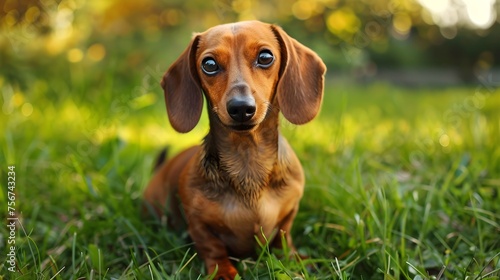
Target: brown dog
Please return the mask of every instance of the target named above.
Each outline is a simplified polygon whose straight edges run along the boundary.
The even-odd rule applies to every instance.
[[[303,124],[313,119],[318,113],[322,100],[326,67],[316,54],[290,37],[280,27],[256,21],[251,21],[217,26],[194,36],[188,47],[166,73],[162,81],[170,123],[177,132],[190,132],[198,122],[202,111],[203,92],[207,101],[210,129],[202,145],[190,148],[158,167],[144,194],[145,201],[160,215],[168,208],[169,225],[179,229],[186,219],[189,233],[199,254],[204,261],[209,274],[216,272],[216,279],[233,279],[238,272],[230,261],[229,256],[242,257],[252,255],[256,247],[255,237],[270,241],[272,246],[280,247],[281,240],[278,234],[283,234],[290,249],[294,251],[290,231],[303,193],[304,175],[300,162],[287,142],[279,133],[279,111],[293,124]],[[183,204],[181,210],[178,200]]]

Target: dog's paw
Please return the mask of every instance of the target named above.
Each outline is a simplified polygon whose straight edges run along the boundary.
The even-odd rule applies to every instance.
[[[217,280],[230,280],[241,279],[243,278],[239,277],[238,273],[227,272],[225,273],[217,273],[215,277],[212,279]]]
[[[217,267],[213,268],[210,274],[215,276],[210,279],[219,280],[229,280],[240,279],[242,278],[238,276],[238,272],[235,267],[231,264],[219,264]]]

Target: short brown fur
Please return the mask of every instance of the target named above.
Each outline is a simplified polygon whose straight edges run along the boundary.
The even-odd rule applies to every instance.
[[[179,132],[187,132],[194,128],[200,118],[204,94],[207,101],[210,130],[202,145],[188,149],[158,167],[144,194],[145,202],[160,215],[167,209],[169,224],[177,230],[187,223],[188,231],[200,256],[205,262],[208,275],[217,270],[215,279],[234,279],[237,272],[228,256],[242,257],[251,256],[255,249],[255,238],[273,240],[272,245],[280,248],[281,240],[275,235],[284,234],[289,248],[295,251],[290,232],[304,189],[304,175],[300,162],[286,140],[279,134],[279,111],[290,123],[301,124],[311,121],[317,114],[322,101],[324,78],[326,67],[315,53],[290,37],[280,27],[256,21],[251,21],[217,26],[194,36],[187,48],[168,70],[162,81],[170,124]],[[230,115],[230,102],[238,98],[255,103],[250,119],[238,119]],[[212,58],[219,66],[218,73],[209,76],[201,69],[205,58]],[[264,67],[258,63],[259,55],[263,50],[272,53],[274,60],[271,65]]]

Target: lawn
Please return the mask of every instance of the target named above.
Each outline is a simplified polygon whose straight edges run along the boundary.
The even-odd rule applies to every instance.
[[[282,130],[303,163],[307,180],[305,194],[293,230],[296,246],[309,258],[301,261],[279,257],[281,253],[269,251],[264,244],[257,258],[234,261],[244,279],[469,279],[500,279],[500,92],[492,81],[466,87],[440,88],[403,88],[381,83],[365,85],[335,82],[328,76],[322,112],[318,118],[305,126],[294,126],[283,120]],[[111,59],[98,65],[63,63],[57,59],[52,67],[49,62],[23,76],[25,83],[19,87],[5,77],[0,79],[0,87],[4,100],[0,122],[3,136],[0,140],[1,166],[0,218],[8,224],[8,218],[18,218],[15,229],[0,227],[0,268],[0,279],[204,279],[204,268],[192,245],[183,237],[167,231],[164,221],[147,220],[140,216],[141,192],[151,176],[152,161],[162,148],[168,146],[171,154],[200,141],[209,128],[206,118],[189,134],[178,134],[168,125],[162,93],[157,81],[168,64],[141,64],[135,67]],[[15,267],[9,263],[10,240],[15,240]],[[15,188],[8,189],[9,167],[15,171]],[[11,217],[7,204],[12,201],[15,212]]]

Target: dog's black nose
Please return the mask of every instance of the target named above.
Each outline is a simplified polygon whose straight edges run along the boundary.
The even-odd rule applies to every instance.
[[[250,120],[254,116],[256,111],[256,107],[255,100],[251,97],[234,97],[228,101],[226,105],[228,113],[232,119],[238,122],[245,122]]]

